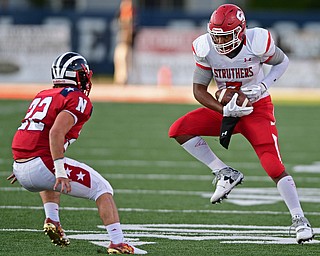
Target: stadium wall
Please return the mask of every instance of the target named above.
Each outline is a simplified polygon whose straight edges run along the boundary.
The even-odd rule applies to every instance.
[[[116,10],[99,12],[55,12],[47,10],[35,11],[10,10],[0,11],[0,28],[2,40],[0,50],[0,81],[5,82],[37,82],[46,83],[50,82],[50,75],[44,71],[39,72],[39,68],[48,66],[54,53],[69,50],[78,51],[87,58],[96,75],[113,75],[113,55],[116,42],[116,35],[117,27],[115,19]],[[288,72],[279,82],[280,87],[312,87],[317,88],[320,69],[320,17],[320,12],[300,12],[296,13],[274,12],[247,12],[248,27],[256,25],[269,28],[280,46],[289,56],[291,61]],[[162,29],[166,39],[175,38],[186,39],[181,43],[188,47],[195,35],[205,32],[205,25],[211,12],[205,13],[166,12],[144,11],[137,14],[137,39],[142,31],[147,31],[146,36],[153,29]],[[160,52],[147,55],[148,51],[143,50],[134,57],[136,70],[132,71],[130,84],[146,85],[159,83],[157,76],[160,68],[165,67],[170,58]],[[169,70],[175,75],[172,80],[172,85],[184,86],[190,84],[190,71],[193,67],[191,52],[184,46],[184,51],[173,57],[177,62],[173,68],[169,66]],[[11,27],[10,31],[18,31],[16,26],[24,26],[29,33],[24,33],[25,38],[19,40],[20,33],[16,32],[12,40],[6,40],[3,33]],[[29,32],[48,25],[53,26],[53,30],[36,40],[34,34]],[[19,65],[28,66],[32,70],[36,70],[36,74],[32,74],[30,70],[20,70],[24,76],[20,76],[20,80],[13,79],[11,72],[19,70]],[[31,47],[24,50],[34,54],[29,56],[22,53],[15,63],[18,67],[12,65],[13,55],[16,57],[29,40]],[[154,80],[146,80],[144,69],[154,62],[154,70],[148,73]],[[179,40],[166,40],[173,43],[167,47],[174,48]],[[57,41],[57,37],[61,39],[60,44],[53,46],[51,42]],[[65,30],[63,38],[57,36],[61,30]],[[8,42],[13,54],[8,56]],[[181,35],[188,30],[193,36]],[[178,27],[179,32],[170,33],[168,32]],[[42,74],[42,79],[36,80],[38,74]],[[175,70],[180,64],[183,68]],[[135,43],[135,49],[140,46]],[[41,59],[47,61],[41,63]]]

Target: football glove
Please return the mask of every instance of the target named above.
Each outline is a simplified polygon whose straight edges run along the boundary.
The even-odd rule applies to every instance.
[[[223,116],[226,117],[241,117],[247,115],[248,115],[253,111],[253,107],[242,107],[237,105],[236,102],[238,97],[238,93],[235,93],[232,98],[228,103],[227,105],[223,107]]]
[[[257,85],[249,85],[245,87],[241,88],[241,90],[245,95],[246,93],[247,98],[252,102],[254,102],[258,100],[267,90],[267,86],[263,83],[262,82]]]

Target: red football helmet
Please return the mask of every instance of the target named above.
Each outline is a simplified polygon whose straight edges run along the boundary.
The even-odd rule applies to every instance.
[[[238,47],[241,43],[245,36],[246,23],[245,16],[242,10],[238,6],[231,4],[224,4],[217,8],[212,14],[207,29],[212,38],[214,46],[216,50],[219,54],[225,54],[229,53]],[[223,40],[219,40],[219,38],[224,38]]]

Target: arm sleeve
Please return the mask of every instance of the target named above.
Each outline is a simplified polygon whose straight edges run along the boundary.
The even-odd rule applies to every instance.
[[[196,66],[194,70],[193,79],[193,83],[201,84],[204,85],[208,86],[210,83],[213,77],[213,74],[211,68],[210,70],[201,68],[198,66]]]
[[[289,64],[289,60],[287,56],[283,52],[280,48],[276,47],[276,49],[274,55],[269,60],[266,64],[268,64],[272,65],[272,67],[268,74],[265,77],[261,82],[266,85],[267,89],[268,88],[276,82],[284,73],[287,69]]]

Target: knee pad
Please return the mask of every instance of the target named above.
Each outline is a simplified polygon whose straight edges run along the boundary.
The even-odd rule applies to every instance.
[[[265,152],[260,156],[259,156],[261,164],[264,169],[271,178],[276,178],[280,176],[282,174],[285,169],[284,165],[283,164],[279,158],[278,155],[270,152]]]
[[[181,128],[183,127],[182,122],[183,117],[182,117],[178,119],[170,126],[168,133],[168,135],[171,139],[172,138],[176,137],[182,134],[181,131],[182,129]]]

